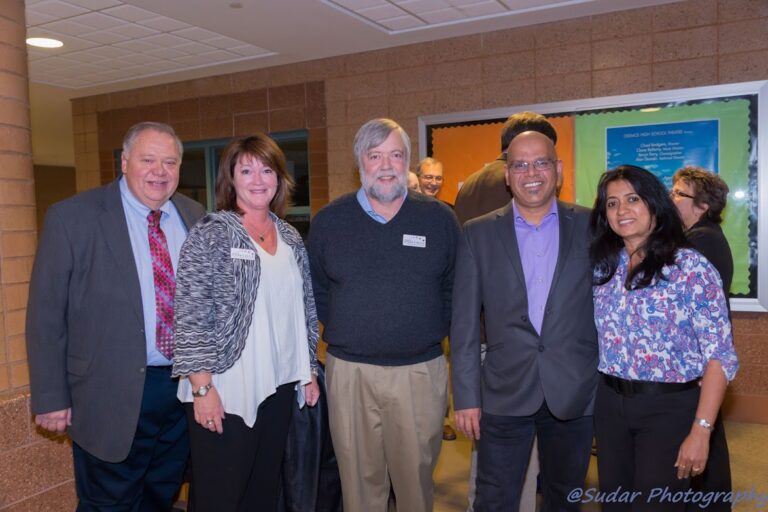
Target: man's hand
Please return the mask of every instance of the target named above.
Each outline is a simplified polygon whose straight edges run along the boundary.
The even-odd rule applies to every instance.
[[[67,408],[67,409],[36,415],[35,420],[36,424],[45,429],[52,432],[61,433],[66,430],[67,426],[71,426],[71,414],[72,416],[71,408]]]
[[[481,414],[481,408],[470,408],[470,409],[455,410],[455,423],[458,430],[471,439],[478,440],[480,439],[480,427],[479,423]]]

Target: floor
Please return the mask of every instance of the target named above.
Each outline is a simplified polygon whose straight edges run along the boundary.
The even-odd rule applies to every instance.
[[[768,425],[726,422],[726,429],[730,452],[733,484],[734,492],[742,492],[743,500],[734,507],[737,512],[756,510],[768,511]],[[467,505],[466,500],[471,448],[471,442],[459,433],[457,441],[444,441],[435,474],[436,494],[434,512],[453,512],[466,511]],[[596,460],[592,457],[585,487],[597,487]],[[596,504],[583,505],[583,510],[589,512],[601,510]]]

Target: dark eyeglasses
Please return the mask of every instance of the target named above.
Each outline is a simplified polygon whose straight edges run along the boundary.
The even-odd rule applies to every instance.
[[[695,196],[682,192],[678,190],[672,190],[671,192],[670,190],[670,195],[672,198],[679,197],[693,199],[695,199]]]

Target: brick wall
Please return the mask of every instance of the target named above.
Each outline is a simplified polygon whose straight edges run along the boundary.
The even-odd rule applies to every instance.
[[[36,430],[31,420],[27,390],[28,382],[24,331],[28,285],[36,243],[36,226],[34,180],[32,164],[24,12],[24,0],[3,0],[0,4],[0,426],[0,510],[72,510],[75,504],[70,449],[64,436],[60,436],[53,442]]]
[[[442,40],[78,99],[73,102],[79,191],[109,180],[113,176],[111,150],[119,145],[119,138],[130,123],[150,118],[170,121],[186,141],[243,134],[255,130],[310,128],[312,207],[314,212],[328,200],[359,187],[351,146],[355,132],[364,121],[382,115],[396,119],[412,137],[414,164],[418,156],[417,118],[421,115],[539,103],[768,79],[768,3],[764,0],[697,0]],[[768,422],[768,324],[767,314],[735,314],[735,338],[743,362],[739,375],[730,389],[726,409],[733,419]]]

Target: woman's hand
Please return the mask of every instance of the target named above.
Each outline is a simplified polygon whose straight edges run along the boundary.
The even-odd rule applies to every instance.
[[[680,447],[675,465],[678,479],[683,479],[697,476],[703,472],[706,466],[708,456],[710,440],[710,431],[694,423],[689,434],[682,443]]]
[[[320,395],[320,391],[319,386],[317,382],[317,376],[312,375],[310,383],[304,385],[305,400],[308,406],[312,407],[315,406],[319,399]]]
[[[222,421],[225,416],[224,409],[219,395],[215,387],[211,387],[205,396],[201,397],[194,397],[194,402],[193,404],[195,421],[207,430],[218,432],[219,434],[223,433],[223,426]]]

